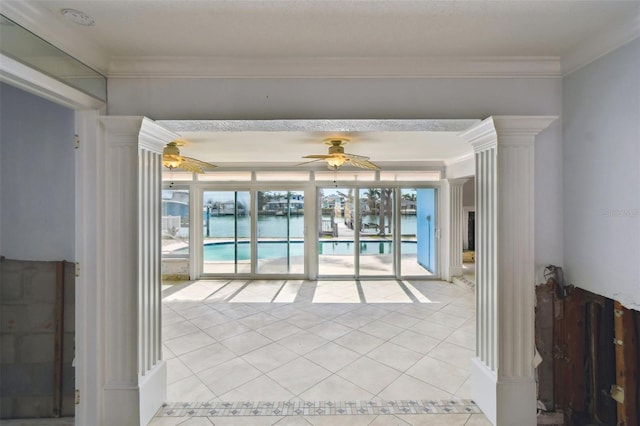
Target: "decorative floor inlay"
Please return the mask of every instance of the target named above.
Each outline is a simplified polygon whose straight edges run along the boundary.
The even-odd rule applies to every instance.
[[[404,400],[382,401],[299,401],[295,402],[287,401],[250,401],[228,402],[179,402],[165,403],[155,417],[212,417],[219,416],[223,417],[244,416],[305,416],[366,415],[419,414],[472,414],[481,413],[481,411],[472,400],[451,398],[447,400]]]

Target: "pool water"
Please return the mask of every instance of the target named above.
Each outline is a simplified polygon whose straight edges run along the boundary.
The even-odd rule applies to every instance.
[[[204,261],[221,261],[250,260],[250,245],[248,241],[240,241],[237,245],[231,242],[208,243],[204,245]],[[288,244],[284,242],[266,241],[268,242],[258,242],[257,247],[258,259],[270,259],[287,257],[287,247],[289,247],[289,256],[304,256],[304,241],[293,241]],[[354,255],[354,243],[350,241],[326,241],[318,243],[318,252],[322,255]],[[392,253],[392,241],[369,241],[360,243],[360,255],[387,254]],[[401,242],[402,254],[416,254],[416,242]],[[180,250],[173,253],[179,254]]]

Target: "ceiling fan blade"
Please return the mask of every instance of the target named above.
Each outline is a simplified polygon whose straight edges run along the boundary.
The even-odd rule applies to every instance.
[[[303,158],[310,158],[323,159],[330,158],[333,156],[331,155],[324,155],[319,154],[315,155],[309,155],[301,157]]]
[[[372,170],[378,170],[381,168],[375,164],[371,162],[367,159],[363,160],[357,159],[347,158],[347,161],[351,164],[356,167]]]
[[[344,156],[348,159],[352,159],[358,161],[364,161],[369,160],[369,157],[358,155],[345,153]]]
[[[179,168],[195,173],[201,174],[207,171],[211,171],[218,166],[202,161],[189,157],[182,157],[184,161],[180,164]]]
[[[318,158],[313,160],[300,163],[294,165],[294,166],[298,166],[307,164],[323,160],[324,159]],[[305,158],[307,157],[302,157]]]

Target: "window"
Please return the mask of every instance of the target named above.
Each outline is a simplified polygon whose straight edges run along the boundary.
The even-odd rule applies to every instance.
[[[162,253],[164,257],[188,257],[189,253],[189,223],[190,219],[189,208],[189,189],[164,189],[162,192],[162,215],[161,219]]]

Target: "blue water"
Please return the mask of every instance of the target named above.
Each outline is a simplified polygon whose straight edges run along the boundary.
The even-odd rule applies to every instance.
[[[287,238],[287,217],[283,216],[258,216],[257,231],[259,237],[268,237]],[[234,216],[218,216],[209,218],[209,237],[218,238],[234,238]],[[304,216],[291,216],[289,220],[289,234],[290,238],[304,238]],[[250,238],[251,216],[239,216],[237,219],[237,232],[238,238]],[[401,216],[401,234],[416,234],[416,215],[408,215],[406,216]],[[362,223],[373,223],[378,224],[379,220],[377,216],[362,216]],[[204,225],[203,235],[207,236],[207,227]],[[337,222],[343,218],[337,218]]]
[[[250,245],[248,241],[241,241],[236,245],[232,242],[210,243],[204,245],[204,261],[233,261],[236,257],[236,249],[237,251],[237,260],[250,260]],[[263,259],[283,258],[287,256],[287,242],[259,242],[257,246],[258,258]],[[354,242],[342,241],[335,242],[331,241],[329,242],[318,242],[318,248],[319,254],[332,255],[354,255]],[[373,254],[389,254],[392,250],[392,243],[388,241],[386,242],[360,242],[360,252],[362,255]],[[289,250],[290,256],[304,256],[304,246],[303,241],[294,241],[289,244]],[[416,242],[401,242],[402,254],[416,254]]]

